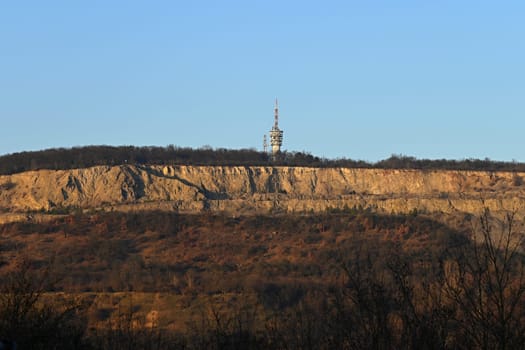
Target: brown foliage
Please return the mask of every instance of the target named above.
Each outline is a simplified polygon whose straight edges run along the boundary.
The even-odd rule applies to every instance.
[[[476,225],[453,229],[420,214],[382,216],[365,211],[352,210],[318,215],[228,217],[217,215],[183,215],[159,212],[139,213],[102,213],[59,218],[47,224],[13,223],[0,226],[1,256],[4,264],[0,269],[6,281],[21,281],[16,290],[35,290],[37,298],[46,290],[115,292],[150,291],[179,294],[188,300],[210,300],[177,341],[159,328],[134,327],[144,321],[131,304],[116,315],[107,311],[93,314],[108,324],[81,339],[84,343],[97,348],[117,348],[142,347],[232,349],[238,348],[313,349],[406,349],[521,348],[525,342],[525,279],[520,226],[511,214],[501,221],[485,212]],[[11,271],[18,271],[8,257],[21,252],[32,259],[18,279],[9,279]],[[55,316],[57,308],[37,308],[32,294],[22,294],[30,306]],[[54,276],[61,276],[50,288],[46,261],[54,261]]]

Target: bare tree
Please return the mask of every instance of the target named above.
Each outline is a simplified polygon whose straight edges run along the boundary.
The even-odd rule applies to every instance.
[[[522,223],[517,222],[515,213],[508,213],[502,218],[497,218],[486,208],[479,218],[478,224],[473,226],[473,241],[472,243],[450,251],[446,258],[442,261],[444,290],[450,302],[456,304],[458,309],[454,318],[461,333],[457,335],[464,340],[465,346],[483,349],[510,349],[523,348],[525,339],[525,310],[523,306],[525,301],[525,260],[521,250],[523,243]]]
[[[74,299],[52,302],[46,296],[46,291],[50,290],[56,281],[50,272],[50,268],[46,269],[44,273],[36,274],[32,272],[30,262],[26,259],[22,259],[14,271],[3,277],[0,289],[0,337],[15,342],[22,349],[67,349],[74,348],[81,349],[84,344],[83,338],[85,329],[85,325],[82,304]]]

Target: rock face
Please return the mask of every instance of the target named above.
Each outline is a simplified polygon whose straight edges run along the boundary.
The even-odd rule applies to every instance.
[[[199,212],[205,210],[239,213],[279,211],[294,212],[318,212],[333,208],[369,207],[376,210],[389,213],[405,213],[414,210],[432,212],[453,212],[478,213],[484,204],[493,210],[524,210],[525,196],[524,173],[498,172],[396,170],[287,167],[193,166],[123,166],[101,166],[84,169],[55,171],[49,170],[33,171],[7,176],[0,176],[0,207],[4,212],[15,213],[39,210],[48,210],[72,207],[126,210],[159,209],[186,212]]]

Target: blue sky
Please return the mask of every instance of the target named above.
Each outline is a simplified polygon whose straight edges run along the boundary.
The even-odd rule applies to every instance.
[[[0,154],[29,150],[99,144],[205,146],[232,148],[262,148],[262,135],[272,127],[274,98],[279,97],[285,150],[304,151],[331,158],[342,157],[375,161],[397,153],[424,158],[484,158],[525,161],[525,20],[525,1],[372,1],[256,1],[48,1],[5,1],[0,6]]]

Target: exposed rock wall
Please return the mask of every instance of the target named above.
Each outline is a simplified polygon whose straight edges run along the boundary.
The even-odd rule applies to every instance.
[[[71,207],[90,208],[111,208],[121,210],[150,209],[175,210],[186,212],[198,212],[204,210],[214,210],[232,212],[265,212],[277,210],[292,212],[324,211],[329,208],[341,208],[358,206],[369,207],[385,212],[408,212],[414,210],[433,212],[447,212],[458,211],[476,213],[480,211],[483,204],[494,210],[524,209],[525,196],[524,173],[498,172],[393,170],[373,169],[315,168],[292,167],[157,166],[105,166],[61,171],[41,170],[0,177],[0,208],[9,213],[17,213],[36,210]]]

